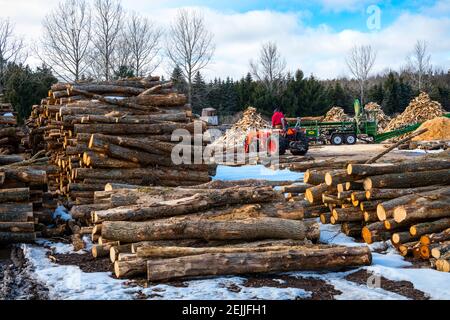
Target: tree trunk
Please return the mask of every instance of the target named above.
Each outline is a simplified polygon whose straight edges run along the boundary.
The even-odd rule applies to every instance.
[[[441,232],[428,235],[425,235],[421,237],[420,242],[424,245],[429,245],[435,243],[437,243],[450,240],[450,228],[447,229]]]
[[[0,189],[0,203],[9,202],[23,202],[28,201],[30,196],[30,192],[29,188],[18,188],[16,189]]]
[[[33,207],[31,203],[0,203],[0,222],[26,222],[33,217]]]
[[[307,185],[308,184],[316,186],[322,184],[323,182],[324,184],[326,171],[322,171],[312,170],[309,169],[305,172],[304,177],[304,181]]]
[[[376,176],[371,177],[364,180],[364,187],[366,191],[375,188],[406,188],[427,186],[439,184],[450,184],[450,170],[446,169],[446,170],[429,171],[415,172],[399,173]]]
[[[323,183],[319,185],[311,188],[308,188],[305,193],[305,198],[312,204],[322,203],[322,194],[326,192],[330,192],[332,193],[336,192],[335,188],[329,186],[324,183]]]
[[[367,200],[392,199],[401,197],[407,195],[413,194],[430,191],[442,188],[442,186],[427,186],[425,187],[414,188],[398,189],[372,189],[365,192],[365,197],[366,195]]]
[[[392,234],[392,235],[391,239],[393,244],[398,246],[400,244],[414,241],[419,240],[420,236],[415,236],[411,235],[409,231],[404,231],[406,232],[400,232]]]
[[[317,240],[320,234],[319,225],[314,222],[306,222],[301,221],[272,218],[260,218],[258,219],[249,219],[233,221],[219,221],[187,220],[181,221],[164,220],[145,222],[103,222],[102,233],[103,237],[123,242],[133,242],[159,240],[192,239],[219,240],[248,239],[246,240],[267,239],[306,239]]]
[[[430,160],[428,161],[419,161],[399,163],[366,164],[349,164],[347,168],[347,172],[349,175],[366,176],[372,176],[389,174],[398,173],[415,172],[424,171],[428,171],[432,168],[434,170],[441,170],[450,168],[450,161],[446,160]]]
[[[346,170],[345,169],[341,169],[339,170],[335,170],[326,172],[325,177],[325,183],[329,186],[337,186],[338,184],[352,181],[356,181],[361,179],[361,177],[357,176],[350,176],[348,175]]]
[[[207,254],[171,259],[149,260],[147,263],[148,281],[165,281],[182,278],[190,277],[227,275],[257,273],[299,271],[304,270],[315,270],[340,269],[348,267],[355,267],[359,266],[370,265],[372,260],[371,254],[368,247],[357,247],[349,248],[344,248],[320,249],[316,250],[312,249],[261,252],[243,253]]]
[[[22,243],[28,243],[33,242],[35,241],[36,237],[34,232],[26,233],[6,232],[0,232],[0,244]]]
[[[347,208],[349,209],[336,208],[335,210],[334,208],[332,215],[335,220],[337,223],[348,222],[362,222],[364,219],[363,213],[360,209],[356,208]]]
[[[309,184],[300,184],[296,185],[292,185],[286,186],[281,187],[281,192],[286,193],[305,193],[306,189],[307,189],[314,186],[311,185]]]
[[[238,188],[212,191],[207,194],[195,194],[190,197],[173,200],[165,201],[147,206],[143,204],[130,207],[115,208],[103,211],[98,211],[94,213],[94,222],[98,223],[104,221],[141,221],[165,217],[187,214],[222,206],[236,204],[268,202],[273,200],[278,196],[271,187],[253,188]]]
[[[441,219],[431,222],[426,222],[411,226],[410,231],[411,235],[416,236],[420,236],[433,233],[440,232],[449,228],[450,228],[450,218],[443,218],[445,219]]]
[[[431,250],[431,254],[435,259],[439,259],[450,251],[450,241],[447,241],[442,243],[438,246],[437,246]]]

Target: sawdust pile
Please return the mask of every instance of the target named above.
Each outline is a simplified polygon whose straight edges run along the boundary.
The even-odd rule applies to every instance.
[[[419,96],[413,99],[403,113],[391,120],[387,126],[385,130],[386,132],[398,129],[405,126],[423,122],[442,116],[444,114],[444,110],[439,102],[431,100],[428,94],[422,92]]]
[[[444,140],[450,140],[450,119],[445,117],[438,117],[431,120],[424,122],[417,131],[427,128],[428,131],[414,138],[413,137],[413,141],[421,141]]]
[[[379,133],[384,131],[389,124],[391,120],[391,118],[385,114],[380,105],[374,102],[370,102],[365,106],[365,110],[371,112],[376,112],[376,118],[378,125],[378,131]]]

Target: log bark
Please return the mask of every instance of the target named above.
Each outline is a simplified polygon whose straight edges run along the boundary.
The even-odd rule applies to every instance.
[[[425,245],[429,245],[435,243],[437,243],[450,240],[450,228],[447,229],[441,232],[422,236],[420,240],[421,244]]]
[[[34,232],[34,222],[0,222],[0,232],[23,233]]]
[[[116,246],[118,246],[121,244],[117,241],[115,242],[111,242],[106,244],[100,245],[93,245],[91,251],[94,258],[97,258],[106,257],[110,255],[110,249]]]
[[[145,106],[168,107],[185,105],[187,102],[187,97],[183,94],[178,94],[174,93],[174,94],[161,95],[157,94],[149,95],[142,95],[131,98],[125,100],[129,102]]]
[[[430,222],[426,222],[414,225],[410,227],[410,231],[411,235],[416,236],[420,236],[428,234],[441,232],[446,229],[450,228],[450,218],[443,218],[445,219],[441,219],[434,221]]]
[[[0,155],[0,166],[7,165],[20,162],[25,161],[25,159],[23,156],[19,155]]]
[[[0,244],[22,243],[28,243],[33,242],[35,241],[36,237],[34,232],[26,233],[5,232],[0,232]]]
[[[444,170],[428,171],[416,172],[398,173],[375,176],[368,178],[364,179],[364,187],[366,191],[375,188],[403,188],[420,187],[441,184],[450,184],[450,170],[446,169]]]
[[[203,210],[207,210],[216,207],[235,204],[267,202],[271,201],[277,198],[277,194],[269,187],[263,187],[261,188],[234,188],[212,191],[207,194],[196,194],[190,197],[173,200],[165,201],[148,206],[142,205],[118,208],[102,211],[98,211],[94,212],[94,222],[98,223],[104,221],[141,221],[165,217],[187,214]]]
[[[15,189],[1,189],[0,192],[0,203],[11,202],[24,202],[29,200],[30,194],[30,189],[28,188],[19,188]]]
[[[356,208],[349,208],[347,209],[337,208],[333,210],[332,215],[335,220],[337,223],[346,222],[362,222],[364,219],[363,213],[362,211]]]
[[[429,171],[431,167],[434,170],[442,170],[450,168],[450,161],[446,160],[430,160],[428,161],[419,161],[399,163],[368,164],[348,164],[347,171],[348,175],[367,176],[372,176],[388,174],[410,172]]]
[[[261,218],[257,219],[249,219],[233,221],[215,221],[187,220],[174,222],[170,220],[163,220],[147,222],[103,222],[102,231],[102,236],[106,238],[129,243],[133,242],[159,240],[191,239],[222,240],[244,239],[248,240],[265,239],[295,239],[300,240],[305,239],[317,240],[320,234],[319,225],[314,222],[308,222],[271,218]]]
[[[413,188],[399,189],[372,189],[368,191],[365,191],[365,197],[369,200],[376,200],[387,199],[385,200],[397,198],[407,195],[413,194],[430,191],[442,188],[442,186],[428,186],[424,187]]]
[[[361,223],[342,223],[341,227],[341,231],[346,235],[350,237],[358,238],[361,237],[362,227]]]
[[[419,240],[420,236],[415,236],[411,235],[409,231],[404,231],[406,232],[399,232],[392,234],[391,240],[394,245],[398,245],[400,244],[414,241]]]
[[[16,168],[0,168],[0,172],[1,171],[5,173],[5,178],[8,179],[20,181],[26,183],[38,185],[44,185],[47,181],[46,171],[40,170],[35,170],[31,168],[27,167],[23,168],[24,167],[18,167]]]
[[[380,203],[377,207],[377,214],[380,221],[383,221],[394,217],[394,210],[398,207],[406,204],[410,204],[416,201],[421,197],[434,197],[438,194],[443,194],[444,196],[449,195],[450,188],[441,187],[440,189],[436,189],[429,191],[417,193],[412,192],[400,197]]]
[[[388,240],[391,238],[392,232],[386,231],[384,227],[384,223],[382,222],[376,222],[363,227],[362,232],[362,236],[364,240],[367,244],[371,244],[375,242]]]
[[[293,185],[285,186],[281,187],[281,192],[286,193],[305,193],[306,189],[307,189],[314,186],[311,185],[309,184],[295,184],[297,185]]]
[[[312,250],[294,250],[247,253],[213,254],[208,254],[171,259],[149,260],[147,263],[148,281],[165,281],[182,278],[190,277],[226,275],[271,272],[285,272],[290,271],[339,269],[347,267],[353,267],[366,265],[370,265],[372,260],[371,254],[368,247],[356,247],[352,248],[339,248]]]
[[[141,164],[134,162],[112,158],[104,154],[90,151],[83,153],[84,164],[90,167],[102,169],[107,168],[119,169],[124,168],[139,168]],[[129,159],[131,158],[126,158],[126,154],[120,159]]]
[[[116,135],[139,134],[157,135],[172,134],[174,130],[181,129],[186,130],[191,133],[194,133],[194,128],[197,122],[189,123],[187,124],[166,122],[162,124],[74,124],[75,133],[98,133]],[[199,124],[201,132],[203,132],[205,128],[205,124]]]
[[[304,177],[304,181],[306,184],[315,185],[319,185],[325,182],[325,177],[326,171],[322,171],[312,170],[309,169],[305,172]]]
[[[0,203],[0,222],[26,222],[33,217],[33,208],[32,203]]]
[[[359,181],[350,181],[345,183],[345,189],[346,191],[350,190],[359,191],[364,190],[364,187],[363,182]]]
[[[431,254],[433,258],[438,259],[439,259],[450,251],[450,241],[447,241],[440,244],[431,250]]]
[[[326,184],[329,186],[336,186],[339,184],[352,181],[356,181],[361,179],[361,177],[357,176],[350,176],[348,175],[346,170],[344,169],[340,169],[342,170],[335,170],[326,172],[325,177],[324,179]]]

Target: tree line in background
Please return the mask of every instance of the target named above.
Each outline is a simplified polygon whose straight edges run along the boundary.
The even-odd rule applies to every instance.
[[[33,48],[28,48],[20,37],[15,34],[13,25],[9,19],[0,19],[0,93],[5,91],[6,98],[16,106],[22,119],[27,116],[33,104],[37,104],[51,84],[59,80],[70,82],[90,80],[108,81],[120,78],[151,75],[163,61],[173,68],[171,77],[180,91],[185,92],[196,114],[206,107],[216,108],[220,115],[233,115],[249,106],[254,106],[265,115],[270,115],[275,107],[281,107],[288,116],[322,115],[333,106],[343,107],[347,113],[352,113],[354,99],[358,98],[364,103],[371,101],[379,103],[388,114],[402,112],[412,98],[422,91],[426,91],[449,111],[450,73],[433,69],[426,41],[417,41],[411,54],[406,60],[406,66],[399,71],[389,71],[376,75],[369,75],[376,63],[377,53],[370,45],[354,46],[345,60],[352,79],[320,80],[299,70],[294,73],[286,71],[286,64],[275,42],[263,43],[258,56],[249,62],[249,73],[239,80],[217,78],[206,83],[201,71],[210,63],[215,51],[214,36],[209,30],[202,15],[194,10],[180,9],[169,27],[165,30],[146,17],[134,12],[125,12],[120,0],[62,0],[59,4],[48,13],[42,23],[43,35]],[[42,66],[32,71],[25,63],[30,53],[42,61]]]

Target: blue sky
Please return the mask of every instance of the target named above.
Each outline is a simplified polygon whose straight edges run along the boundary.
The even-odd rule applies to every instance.
[[[398,70],[405,66],[407,58],[412,52],[415,42],[419,40],[427,40],[433,66],[446,70],[450,70],[450,0],[395,0],[385,1],[363,0],[320,0],[316,1],[298,0],[229,0],[225,1],[209,0],[121,0],[126,11],[135,11],[149,18],[162,27],[167,29],[174,18],[178,9],[182,7],[202,12],[208,27],[213,34],[216,47],[214,58],[209,66],[203,72],[207,79],[229,76],[238,79],[249,71],[249,61],[257,58],[261,44],[269,41],[276,42],[283,57],[287,63],[287,69],[293,72],[300,67],[307,75],[312,74],[320,78],[330,78],[349,75],[345,60],[352,47],[356,45],[372,45],[378,53],[373,72],[384,72],[389,69]],[[41,35],[41,21],[51,8],[61,0],[0,0],[0,17],[9,17],[15,22],[18,33],[23,34],[30,44],[37,43]],[[375,30],[368,28],[367,23],[369,16],[366,9],[375,4],[381,13],[380,28]],[[168,64],[164,64],[157,70],[161,74],[167,74],[172,71]],[[31,57],[30,64],[39,63]]]

